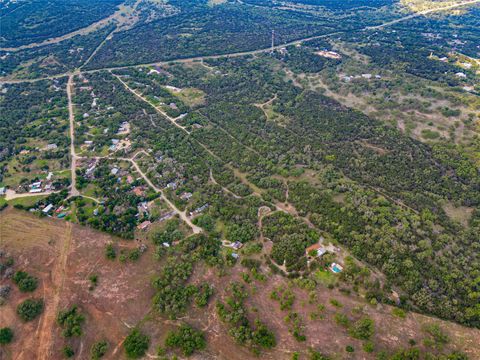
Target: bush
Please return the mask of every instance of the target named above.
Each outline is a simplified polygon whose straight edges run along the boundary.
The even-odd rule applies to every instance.
[[[73,357],[75,353],[71,346],[67,345],[63,347],[62,352],[64,356],[64,357],[69,358]]]
[[[30,292],[34,291],[37,287],[38,285],[38,281],[36,277],[34,277],[23,271],[18,271],[13,275],[13,280],[18,287],[20,291],[25,292]]]
[[[445,334],[443,330],[436,324],[427,324],[422,327],[422,330],[427,333],[430,337],[429,339],[425,339],[424,341],[425,345],[429,346],[440,347],[448,343],[449,342],[449,338],[447,334]]]
[[[44,305],[43,300],[39,299],[27,299],[17,306],[17,313],[20,318],[24,321],[30,321],[36,318],[43,310]]]
[[[355,351],[353,346],[349,345],[346,346],[346,351],[351,353]]]
[[[57,317],[57,323],[65,329],[61,333],[64,337],[81,336],[82,334],[81,324],[85,321],[85,317],[77,312],[77,306],[75,305],[70,308],[71,309],[60,311]]]
[[[373,342],[369,341],[363,344],[363,350],[368,353],[372,353],[374,350],[374,346]]]
[[[106,258],[110,260],[114,260],[115,259],[117,255],[116,256],[116,251],[113,245],[114,244],[108,244],[105,249],[105,254]]]
[[[399,308],[394,308],[393,307],[392,312],[393,315],[403,319],[404,318],[406,318],[406,313],[403,309]]]
[[[203,350],[206,346],[206,342],[203,333],[199,331],[194,329],[188,325],[182,325],[177,332],[170,332],[167,336],[165,343],[166,346],[172,348],[180,348],[184,356],[189,356],[197,350]]]
[[[370,338],[374,333],[374,323],[372,319],[368,318],[362,318],[354,323],[350,330],[350,335],[355,338],[363,340],[369,340]]]
[[[11,342],[13,338],[13,332],[10,328],[6,327],[0,329],[0,344],[7,344]]]
[[[108,349],[108,342],[106,341],[100,341],[93,344],[90,351],[92,360],[97,360],[103,357],[106,353]]]
[[[143,334],[135,327],[126,338],[123,345],[127,356],[129,358],[135,359],[140,358],[144,355],[149,346],[150,340],[148,336]]]

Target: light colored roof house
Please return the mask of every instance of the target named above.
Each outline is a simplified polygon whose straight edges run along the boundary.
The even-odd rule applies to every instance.
[[[145,221],[138,225],[137,228],[141,230],[145,230],[149,226],[151,225],[151,222],[147,220],[148,221]]]

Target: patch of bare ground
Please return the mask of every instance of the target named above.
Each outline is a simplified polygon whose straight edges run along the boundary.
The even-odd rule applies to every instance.
[[[175,320],[166,319],[151,309],[151,300],[154,294],[150,281],[163,264],[154,259],[150,249],[135,263],[105,260],[104,247],[110,241],[127,250],[138,246],[137,241],[123,241],[90,229],[55,219],[42,218],[14,209],[8,209],[0,213],[1,223],[2,247],[16,258],[16,269],[25,269],[40,279],[39,287],[32,296],[44,298],[46,307],[39,319],[29,323],[20,323],[15,313],[16,304],[31,295],[20,294],[15,286],[7,304],[0,308],[2,323],[13,328],[16,335],[14,343],[0,349],[1,359],[62,359],[61,348],[67,343],[55,322],[56,311],[77,303],[86,317],[83,336],[68,341],[74,348],[78,359],[88,359],[91,344],[106,338],[111,345],[105,359],[125,359],[122,342],[132,327],[138,326],[151,337],[151,344],[146,358],[155,358],[156,347],[163,344],[168,332],[184,322],[204,331],[208,342],[206,350],[193,355],[191,359],[220,359],[231,360],[250,359],[289,360],[295,350],[304,355],[310,346],[338,359],[374,359],[374,355],[363,352],[361,342],[350,337],[345,328],[335,322],[335,314],[343,313],[352,321],[367,315],[375,321],[374,341],[377,350],[392,350],[408,346],[409,339],[414,339],[421,348],[424,335],[422,325],[429,322],[438,323],[451,339],[444,350],[463,350],[473,359],[480,358],[480,351],[475,341],[480,335],[480,331],[409,312],[404,320],[392,315],[392,307],[384,305],[370,305],[359,295],[341,293],[338,288],[330,289],[320,284],[315,291],[316,298],[309,302],[309,292],[292,285],[296,298],[292,310],[301,316],[306,338],[305,342],[296,342],[284,320],[289,311],[281,311],[278,303],[270,298],[271,291],[278,286],[289,286],[287,278],[270,274],[267,282],[255,281],[246,286],[250,295],[245,302],[250,321],[260,318],[276,334],[277,346],[272,350],[264,352],[258,357],[246,348],[237,344],[228,334],[228,326],[221,322],[217,315],[215,305],[218,299],[223,300],[229,295],[228,286],[234,281],[242,282],[242,272],[247,271],[239,264],[222,274],[215,268],[197,265],[189,283],[207,282],[215,287],[215,294],[206,308],[191,307],[183,318]],[[93,290],[89,290],[88,276],[98,274],[98,286]],[[317,312],[319,303],[325,306],[320,319],[311,321],[310,314]],[[345,351],[345,345],[355,346],[355,353],[349,356]],[[337,308],[329,302],[335,298],[342,306]],[[264,266],[261,271],[268,274],[268,269]]]
[[[155,262],[150,254],[145,254],[138,262],[122,264],[118,261],[106,261],[104,253],[106,244],[112,241],[132,247],[136,247],[132,241],[121,241],[110,236],[88,228],[55,219],[41,219],[33,215],[12,209],[6,209],[1,214],[1,224],[2,248],[14,256],[16,270],[24,269],[39,279],[39,288],[32,294],[20,293],[15,287],[6,305],[1,308],[2,323],[13,328],[15,335],[15,342],[5,348],[6,359],[62,359],[61,349],[67,343],[55,321],[58,311],[72,305],[77,304],[86,317],[83,336],[68,341],[74,348],[79,359],[88,358],[91,345],[98,340],[107,339],[113,349],[128,334],[128,325],[135,325],[149,311],[153,294],[150,282],[155,272]],[[15,313],[16,305],[31,295],[35,297],[43,297],[45,304],[45,309],[42,315],[33,322],[25,323],[19,322]],[[98,286],[93,290],[89,290],[90,282],[88,278],[93,274],[98,275]],[[123,358],[123,349],[121,357],[117,355],[109,358]]]
[[[472,215],[474,208],[469,207],[461,206],[458,207],[451,203],[446,203],[443,207],[444,210],[447,215],[453,220],[458,222],[464,226],[468,226],[468,223]]]

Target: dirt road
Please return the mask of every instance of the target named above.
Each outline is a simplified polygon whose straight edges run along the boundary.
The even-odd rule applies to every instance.
[[[37,329],[36,333],[39,337],[38,352],[40,360],[47,360],[52,357],[53,329],[56,319],[56,315],[58,311],[63,288],[65,283],[67,261],[72,241],[72,224],[68,222],[65,222],[65,227],[66,235],[64,239],[64,243],[60,245],[60,252],[58,258],[52,270],[51,276],[53,285],[53,289],[50,289],[49,293],[44,295],[45,305],[45,313]]]
[[[179,216],[192,230],[194,234],[198,234],[202,232],[202,228],[199,227],[192,223],[189,217],[187,216],[186,211],[182,211],[177,208],[165,195],[162,190],[155,186],[145,174],[141,169],[134,159],[132,159],[138,154],[135,154],[133,158],[122,158],[118,158],[121,160],[125,160],[131,162],[135,169],[139,173],[149,186],[155,190],[155,192],[159,193],[161,197],[175,213],[179,215]]]
[[[74,90],[74,76],[73,74],[69,76],[67,86],[68,110],[69,114],[70,140],[70,145],[71,167],[71,187],[69,196],[71,197],[80,195],[80,194],[76,187],[76,166],[77,156],[75,150],[74,140],[75,132],[75,120],[73,107],[72,94]]]

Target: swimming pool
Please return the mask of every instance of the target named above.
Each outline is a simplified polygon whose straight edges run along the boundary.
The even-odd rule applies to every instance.
[[[344,269],[341,266],[335,263],[334,262],[331,266],[331,270],[335,273],[339,273]]]

